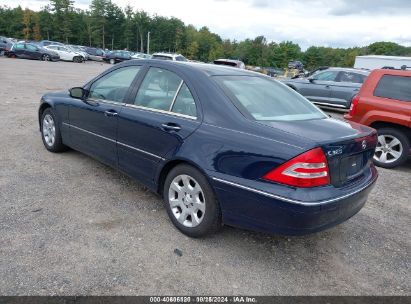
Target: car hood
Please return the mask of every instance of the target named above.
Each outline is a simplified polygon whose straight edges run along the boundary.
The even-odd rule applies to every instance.
[[[259,123],[276,129],[289,134],[291,139],[298,137],[307,142],[322,144],[368,136],[374,132],[374,129],[352,122],[344,121],[332,118],[325,118],[327,119],[306,120],[302,121],[276,122],[257,122]]]

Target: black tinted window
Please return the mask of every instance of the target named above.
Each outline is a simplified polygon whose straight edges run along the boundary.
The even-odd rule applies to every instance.
[[[381,79],[376,88],[374,94],[374,96],[393,99],[404,101],[411,101],[411,77],[388,75],[384,75]]]

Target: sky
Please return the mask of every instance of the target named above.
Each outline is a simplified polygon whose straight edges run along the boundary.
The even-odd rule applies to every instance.
[[[277,42],[288,40],[299,43],[303,50],[312,45],[319,46],[342,47],[364,46],[377,41],[391,41],[407,46],[411,46],[411,0],[190,0],[111,0],[118,5],[124,8],[128,3],[135,8],[153,14],[170,17],[177,17],[187,24],[192,24],[198,28],[205,26],[225,39],[238,40],[264,35],[268,40]],[[18,5],[36,10],[48,4],[49,0],[0,0],[0,5],[7,5],[13,7]],[[86,10],[92,0],[76,0],[74,5]]]

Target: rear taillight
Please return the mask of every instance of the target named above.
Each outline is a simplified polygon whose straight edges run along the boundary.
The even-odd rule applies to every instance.
[[[270,181],[297,187],[316,187],[330,184],[329,169],[327,160],[325,155],[321,148],[315,148],[304,153],[290,160],[263,176],[263,179]]]
[[[350,109],[349,115],[351,116],[355,115],[359,101],[359,97],[357,94],[352,100],[351,104]]]

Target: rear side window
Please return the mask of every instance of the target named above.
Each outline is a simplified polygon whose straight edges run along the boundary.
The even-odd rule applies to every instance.
[[[341,82],[356,83],[363,83],[366,78],[366,76],[361,74],[349,72],[341,72],[339,77],[340,77],[339,81]]]
[[[411,77],[391,75],[384,75],[379,82],[374,92],[374,96],[404,101],[411,101]]]
[[[147,73],[135,99],[135,105],[166,111],[169,111],[171,105],[179,88],[181,87],[183,80],[175,74],[169,71],[158,68],[152,68]]]

